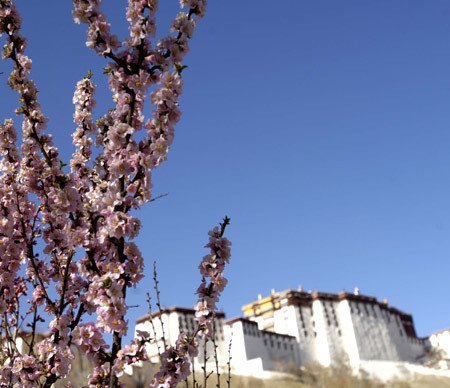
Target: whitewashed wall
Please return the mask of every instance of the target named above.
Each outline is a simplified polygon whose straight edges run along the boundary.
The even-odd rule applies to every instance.
[[[332,294],[289,290],[281,293],[272,292],[271,296],[264,298],[259,297],[258,301],[243,307],[246,318],[236,318],[225,323],[223,316],[218,320],[216,338],[218,358],[220,366],[226,366],[228,359],[228,344],[232,339],[231,356],[235,373],[255,376],[277,367],[277,362],[294,362],[300,366],[318,362],[326,366],[345,357],[353,367],[357,368],[365,361],[377,360],[394,362],[405,361],[417,362],[423,358],[426,348],[425,340],[416,338],[411,316],[376,300],[375,298],[346,293]],[[173,345],[181,330],[189,333],[194,330],[194,312],[188,309],[174,308],[173,312],[163,315],[167,341]],[[448,358],[450,351],[450,331],[435,333],[434,342],[444,348]],[[136,329],[152,332],[149,321],[138,323]],[[155,319],[155,326],[157,337],[161,335],[160,323]],[[212,344],[207,346],[207,355],[212,359]],[[156,346],[150,348],[151,354],[157,355]],[[195,362],[202,362],[203,357],[201,353]]]
[[[182,331],[187,334],[191,334],[195,331],[196,324],[194,320],[194,311],[190,312],[189,309],[183,309],[177,310],[176,308],[162,313],[162,320],[159,317],[153,318],[154,330],[149,319],[136,323],[135,333],[140,330],[149,332],[152,339],[156,332],[157,343],[147,345],[147,351],[151,360],[157,363],[159,356],[159,352],[163,352],[163,340],[161,320],[164,327],[164,337],[167,345],[174,345],[179,336]],[[216,352],[220,367],[226,365],[228,358],[228,351],[224,328],[224,320],[221,316],[216,319]],[[214,344],[209,340],[206,345],[206,355],[208,368],[213,368],[215,364]],[[198,339],[200,344],[199,349],[199,354],[193,361],[199,369],[204,363],[204,337],[199,334]]]
[[[444,330],[433,334],[429,337],[430,345],[442,351],[443,358],[450,359],[450,329],[447,330]]]

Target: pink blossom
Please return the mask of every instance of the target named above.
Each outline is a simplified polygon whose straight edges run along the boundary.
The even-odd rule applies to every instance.
[[[95,101],[95,86],[90,73],[77,83],[73,97],[75,129],[71,140],[75,148],[67,171],[51,135],[46,133],[47,119],[37,99],[38,89],[31,78],[32,60],[25,55],[26,39],[19,34],[22,21],[12,0],[0,1],[0,34],[6,38],[3,59],[11,58],[14,66],[8,81],[12,89],[17,91],[21,104],[15,111],[23,119],[21,146],[17,146],[17,136],[12,120],[7,120],[0,127],[0,205],[3,210],[0,219],[0,311],[13,331],[25,322],[31,327],[44,320],[39,314],[50,314],[49,336],[36,343],[36,354],[22,355],[13,347],[1,349],[5,357],[0,360],[0,384],[33,387],[38,383],[46,386],[68,375],[73,356],[70,347],[73,343],[95,363],[95,370],[89,378],[90,387],[106,386],[122,373],[125,365],[147,358],[144,344],[150,341],[150,336],[143,336],[109,355],[103,333],[112,333],[115,339],[127,333],[125,290],[143,278],[144,259],[133,241],[138,235],[142,223],[129,213],[151,200],[152,170],[165,161],[174,138],[174,126],[180,120],[179,98],[182,92],[181,64],[199,19],[205,12],[206,0],[183,0],[179,3],[190,10],[179,13],[171,24],[172,32],[154,45],[158,0],[129,0],[126,15],[129,26],[129,37],[122,43],[111,32],[110,24],[100,9],[101,0],[74,0],[74,22],[87,24],[87,46],[112,61],[107,65],[108,84],[113,96],[114,107],[98,120],[93,120]],[[161,383],[172,386],[189,373],[188,357],[197,351],[196,340],[181,336],[175,348],[166,354],[165,372],[156,377]],[[203,270],[215,283],[210,292],[202,287],[201,297],[208,320],[226,280],[221,275],[225,259],[220,260],[220,252],[225,252],[226,244],[214,250],[217,256],[204,263]],[[28,298],[29,308],[23,317],[16,311],[17,301]],[[149,94],[153,110],[150,119],[144,116],[144,106]]]

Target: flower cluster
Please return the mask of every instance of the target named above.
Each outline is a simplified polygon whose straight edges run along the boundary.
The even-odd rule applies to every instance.
[[[199,267],[202,278],[202,282],[197,292],[199,299],[195,307],[196,313],[195,312],[196,319],[199,324],[202,331],[209,337],[212,332],[212,323],[216,309],[216,304],[227,283],[227,279],[223,275],[225,264],[229,263],[231,242],[223,236],[226,227],[229,223],[229,218],[225,217],[223,223],[220,224],[221,227],[216,227],[209,232],[209,241],[206,247],[210,249],[210,253],[204,257]]]
[[[90,378],[90,387],[118,386],[117,378],[126,364],[147,358],[143,347],[148,338],[143,337],[127,346],[121,347],[121,337],[127,332],[128,322],[125,318],[128,307],[125,300],[127,287],[135,287],[143,275],[143,256],[132,240],[137,237],[141,226],[140,221],[131,212],[151,200],[151,171],[165,161],[174,137],[174,128],[181,115],[178,102],[182,91],[182,63],[198,21],[205,13],[207,0],[180,0],[181,7],[186,9],[178,14],[172,22],[170,34],[154,43],[158,0],[129,0],[126,15],[129,25],[129,37],[122,43],[111,32],[111,27],[100,8],[101,0],[73,0],[75,22],[88,24],[86,46],[110,60],[105,69],[115,106],[97,120],[93,120],[95,87],[90,74],[77,83],[73,99],[75,105],[73,143],[75,150],[69,163],[70,169],[65,169],[51,135],[46,133],[47,120],[37,99],[37,88],[30,76],[33,62],[25,55],[26,39],[19,34],[22,22],[13,0],[0,0],[0,35],[6,38],[2,58],[11,60],[14,66],[9,78],[9,86],[19,94],[20,107],[15,112],[22,117],[22,143],[19,151],[16,131],[10,119],[0,126],[0,288],[0,334],[4,333],[8,345],[0,358],[0,384],[48,388],[59,379],[68,376],[72,357],[71,346],[75,345],[94,362],[95,369]],[[220,274],[228,257],[225,252],[229,245],[221,235],[209,244],[215,256],[217,271],[202,270],[203,276],[210,278],[213,286],[198,292],[208,311],[214,311],[214,303],[226,281]],[[164,367],[167,371],[177,370],[176,377],[166,378],[168,372],[159,375],[158,380],[177,381],[188,372],[188,358],[196,352],[196,340],[180,337],[175,347],[166,356]],[[14,339],[23,323],[32,329],[26,354],[14,345]],[[42,311],[50,316],[50,335],[39,342],[36,337],[37,323],[43,320]],[[153,106],[152,116],[147,119],[144,114],[144,102],[147,97]],[[22,316],[19,302],[27,295],[29,308]],[[103,333],[112,333],[113,344],[110,354]],[[207,331],[209,314],[203,314],[202,329]],[[87,315],[96,316],[86,323]],[[145,133],[137,139],[139,130]]]
[[[74,329],[72,334],[73,338],[73,343],[86,354],[89,359],[93,362],[95,366],[99,366],[106,358],[106,349],[110,346],[106,344],[106,343],[100,330],[93,322],[91,322],[84,324],[80,324]]]
[[[146,344],[151,342],[152,340],[150,336],[147,332],[142,331],[138,331],[138,338],[136,338],[128,345],[123,346],[121,350],[118,352],[116,360],[114,362],[113,369],[116,375],[120,377],[123,373],[125,367],[134,363],[138,361],[147,361],[148,359],[146,348]]]
[[[161,355],[162,363],[160,370],[156,373],[150,386],[150,388],[172,388],[177,386],[177,384],[186,379],[186,378],[190,373],[190,359],[198,355],[198,340],[194,337],[187,337],[182,333],[181,333],[174,346],[169,347],[169,349]]]
[[[155,36],[156,28],[156,22],[155,15],[159,5],[157,0],[129,0],[129,7],[128,5],[126,16],[129,23],[130,37],[127,41],[127,45],[131,47],[138,47],[145,41],[147,47],[150,47],[148,38],[152,38]]]
[[[197,335],[200,332],[208,336],[212,335],[214,314],[216,310],[216,303],[227,282],[223,275],[225,263],[229,263],[231,242],[223,236],[226,228],[230,221],[229,217],[225,217],[222,224],[209,232],[209,242],[205,247],[210,248],[210,253],[204,257],[199,267],[202,277],[202,282],[197,291],[199,297],[199,301],[195,307],[198,326],[197,330],[190,336],[180,333],[175,345],[171,347],[161,355],[162,363],[160,369],[155,375],[150,387],[153,388],[171,388],[176,387],[178,383],[184,380],[190,373],[190,360],[198,355],[198,349],[199,345]],[[209,284],[206,283],[206,278],[209,278]]]
[[[71,367],[70,361],[75,357],[68,346],[66,346],[67,340],[61,342],[55,345],[54,336],[51,336],[41,341],[38,345],[37,360],[35,361],[39,361],[38,369],[40,369],[43,375],[55,376],[57,378],[61,378],[65,377],[69,374]]]
[[[103,55],[112,51],[121,46],[116,36],[110,34],[110,25],[106,20],[105,16],[101,12],[99,8],[101,1],[99,0],[89,0],[87,1],[73,1],[74,5],[73,17],[76,23],[89,23],[89,28],[87,34],[88,37],[87,46],[95,49],[99,54]]]
[[[0,301],[0,315],[15,308],[15,303],[25,285],[19,278],[17,274],[23,261],[23,255],[27,248],[27,244],[32,236],[32,230],[29,223],[36,211],[34,203],[28,200],[26,193],[19,180],[18,170],[20,163],[19,154],[15,145],[17,136],[12,120],[6,120],[4,124],[0,126],[0,153],[3,157],[0,163],[0,206],[3,210],[0,214],[0,258],[0,288],[2,297]]]
[[[22,356],[24,357],[19,357],[15,358],[13,366],[11,370],[14,375],[16,381],[20,381],[24,383],[24,386],[34,386],[33,382],[42,375],[42,371],[40,371],[37,363],[34,357],[27,355]]]
[[[73,102],[75,106],[74,121],[78,126],[77,130],[73,134],[73,143],[76,147],[76,151],[73,155],[71,162],[71,168],[74,174],[78,175],[78,190],[83,190],[87,185],[86,180],[91,172],[88,166],[91,157],[92,135],[95,134],[95,125],[92,119],[93,108],[95,108],[96,103],[94,99],[95,87],[90,78],[90,74],[77,83],[73,99]]]

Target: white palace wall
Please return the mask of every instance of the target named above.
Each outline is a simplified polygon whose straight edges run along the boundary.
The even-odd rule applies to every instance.
[[[415,362],[426,353],[425,340],[417,338],[411,316],[371,297],[360,295],[358,289],[352,294],[343,292],[338,294],[296,291],[289,290],[277,293],[273,292],[271,296],[259,299],[251,304],[243,306],[244,316],[258,323],[259,328],[292,335],[296,338],[299,364],[303,365],[318,362],[326,366],[336,360],[344,357],[355,367],[363,360],[410,361]]]
[[[296,338],[285,334],[276,333],[259,329],[257,323],[243,318],[236,318],[226,322],[226,337],[232,339],[231,351],[232,369],[234,373],[263,377],[265,371],[275,371],[278,367],[277,363],[298,363],[296,352],[297,343]]]
[[[351,321],[360,360],[371,360],[371,359],[396,361],[400,360],[397,348],[392,338],[392,334],[383,317],[379,306],[373,305],[367,306],[367,304],[349,301]]]
[[[196,327],[195,316],[195,310],[186,308],[175,307],[168,309],[162,309],[161,314],[157,312],[152,315],[153,327],[149,315],[144,316],[137,321],[135,332],[142,331],[149,332],[151,337],[157,339],[156,343],[147,345],[147,351],[152,362],[159,362],[159,354],[164,350],[163,336],[167,345],[174,345],[181,332],[189,335],[194,333]],[[207,364],[211,368],[215,366],[215,355],[216,353],[220,365],[226,365],[228,358],[228,354],[227,343],[225,337],[224,319],[225,315],[218,312],[215,321],[215,343],[217,347],[214,353],[214,345],[211,340],[207,342],[206,349]],[[199,368],[204,364],[204,355],[203,336],[198,336],[199,344],[199,355],[195,357],[194,362]]]
[[[358,344],[356,338],[355,328],[353,324],[352,314],[350,304],[348,300],[343,300],[338,306],[337,310],[341,327],[342,335],[343,353],[347,355],[350,365],[354,367],[358,366],[360,362],[360,353],[358,349]]]
[[[429,338],[430,345],[440,352],[442,359],[438,364],[444,369],[450,369],[450,329],[446,329],[432,334]]]
[[[230,355],[232,373],[260,377],[269,377],[275,375],[282,364],[294,363],[303,366],[317,362],[327,366],[335,361],[347,359],[352,367],[356,370],[365,366],[371,373],[376,370],[376,365],[391,365],[394,371],[403,363],[421,363],[426,359],[425,355],[430,346],[440,349],[444,356],[443,363],[450,368],[450,329],[433,334],[429,339],[417,338],[412,316],[388,305],[386,301],[381,302],[372,297],[360,295],[358,289],[353,293],[344,293],[336,294],[316,292],[304,292],[300,289],[296,291],[273,292],[270,296],[265,298],[259,297],[257,301],[243,306],[244,318],[236,318],[226,321],[224,313],[218,313],[216,320],[216,349],[219,366],[222,371],[227,370]],[[174,344],[180,333],[193,333],[195,329],[194,310],[175,307],[170,309],[164,309],[161,313],[167,343]],[[138,320],[136,330],[145,330],[152,334],[155,330],[158,346],[162,349],[162,331],[158,312],[152,315],[155,329],[150,325],[149,315]],[[207,367],[215,369],[215,363],[213,343],[209,342],[206,349],[208,360]],[[155,343],[147,348],[154,361],[158,361],[158,350]],[[195,362],[199,368],[203,364],[203,349],[202,347]]]
[[[444,358],[450,359],[450,329],[446,329],[432,334],[429,338],[431,345],[433,346],[441,351]]]

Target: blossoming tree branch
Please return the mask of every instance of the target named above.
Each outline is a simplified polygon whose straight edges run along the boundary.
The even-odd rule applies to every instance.
[[[105,69],[116,106],[94,122],[93,116],[95,87],[89,75],[77,83],[73,99],[75,107],[74,120],[77,127],[73,135],[74,152],[68,169],[62,161],[50,135],[44,131],[48,121],[38,101],[36,84],[30,79],[31,61],[25,54],[26,40],[20,33],[22,20],[12,0],[0,0],[0,34],[6,38],[2,57],[14,63],[8,85],[19,94],[20,105],[15,113],[22,117],[22,141],[19,147],[14,122],[9,118],[0,127],[0,151],[3,157],[0,163],[0,314],[1,329],[0,387],[49,387],[58,380],[68,376],[73,355],[70,347],[77,346],[94,364],[95,370],[89,377],[88,387],[119,387],[118,380],[126,364],[146,359],[145,345],[153,339],[143,331],[130,345],[121,344],[128,327],[126,297],[127,288],[136,286],[143,276],[143,258],[133,239],[138,235],[141,224],[130,212],[151,200],[151,171],[164,161],[174,137],[174,127],[180,118],[178,100],[182,90],[182,63],[198,21],[205,14],[206,0],[179,0],[183,9],[175,18],[168,36],[152,44],[156,28],[155,14],[159,0],[129,0],[126,15],[129,26],[129,37],[122,43],[110,31],[110,25],[100,9],[101,0],[73,0],[75,22],[88,24],[86,45],[110,60]],[[226,283],[223,270],[230,257],[230,243],[223,235],[230,220],[226,219],[209,233],[208,254],[199,265],[203,280],[197,292],[199,299],[195,308],[199,328],[192,334],[181,334],[176,344],[163,354],[161,369],[154,377],[151,387],[174,387],[189,374],[189,361],[198,351],[197,333],[210,335],[217,301]],[[49,326],[50,335],[41,340],[37,333],[37,324],[49,315],[51,320]],[[151,118],[145,119],[143,110],[146,94],[152,84],[157,86],[149,96],[153,109]],[[135,134],[146,131],[144,139],[137,142]],[[104,333],[111,333],[112,343],[107,345]],[[18,346],[19,336],[27,346]],[[43,246],[43,252],[38,252],[37,246]]]

